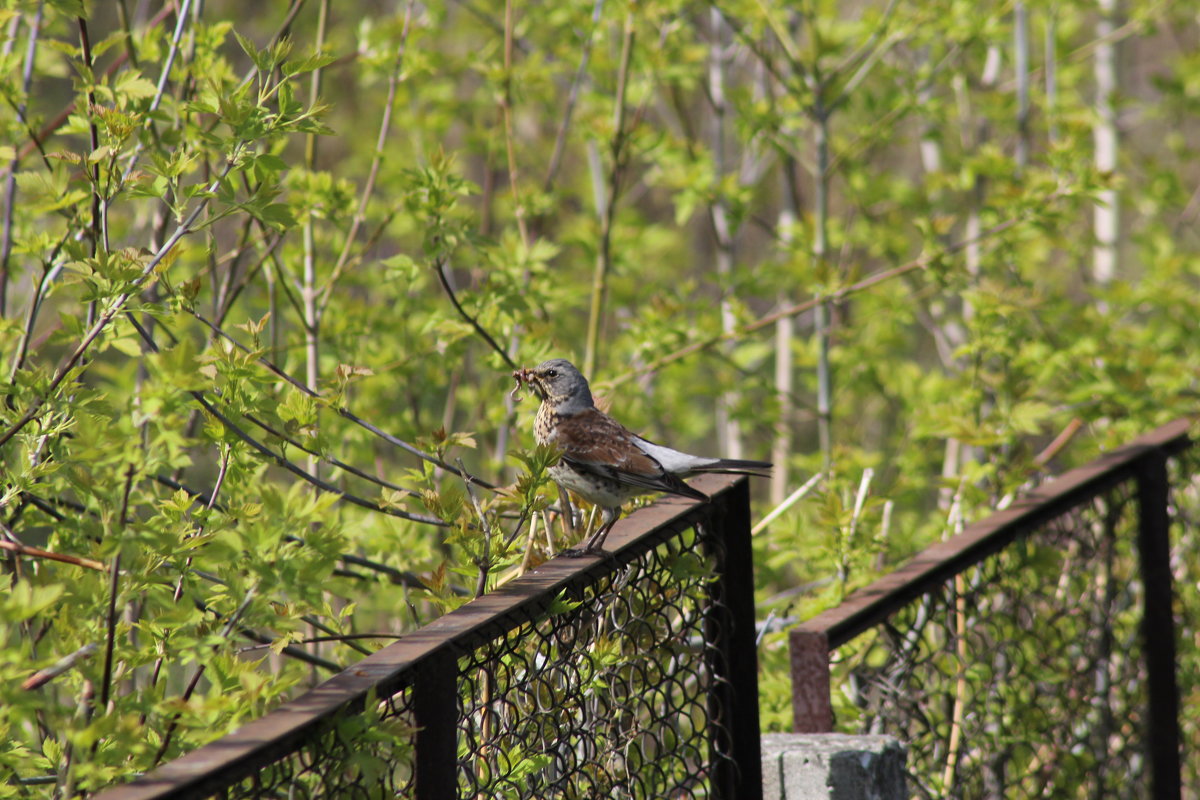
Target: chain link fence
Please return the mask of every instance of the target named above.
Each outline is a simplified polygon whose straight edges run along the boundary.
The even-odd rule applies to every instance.
[[[838,649],[833,674],[845,676],[845,702],[837,710],[840,727],[894,735],[909,744],[909,789],[921,797],[1124,797],[1132,786],[1144,786],[1146,678],[1139,637],[1141,587],[1130,532],[1137,527],[1128,485],[1123,485],[1028,535],[897,612],[886,624]]]
[[[460,721],[459,796],[478,798],[694,798],[710,796],[711,759],[730,760],[730,754],[710,747],[710,732],[723,723],[707,705],[714,686],[713,658],[721,658],[705,637],[706,616],[726,610],[710,602],[713,560],[702,555],[691,532],[648,552],[587,588],[580,602],[561,601],[559,611],[487,642],[459,662],[462,705]]]
[[[907,574],[891,577],[847,600],[847,609],[822,615],[793,637],[794,656],[815,641],[824,646],[833,693],[830,711],[838,731],[891,734],[908,745],[908,791],[919,798],[1132,798],[1196,796],[1200,769],[1194,758],[1179,760],[1178,742],[1186,754],[1200,751],[1200,726],[1194,713],[1177,713],[1176,697],[1194,710],[1200,697],[1200,640],[1197,629],[1200,529],[1200,458],[1182,423],[1159,430],[1144,443],[1084,468],[1039,491],[1034,502],[929,550]]]
[[[609,537],[612,554],[600,560],[557,559],[430,624],[256,722],[131,783],[97,796],[97,800],[131,800],[154,797],[269,798],[564,798],[660,799],[761,797],[748,494],[745,479],[710,475],[695,482],[713,497],[708,503],[665,501],[630,516]]]

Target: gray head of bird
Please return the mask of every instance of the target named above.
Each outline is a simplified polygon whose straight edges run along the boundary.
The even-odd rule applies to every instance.
[[[572,363],[565,359],[558,358],[548,360],[533,368],[522,368],[512,374],[519,384],[530,386],[541,400],[565,412],[594,406],[588,381]]]

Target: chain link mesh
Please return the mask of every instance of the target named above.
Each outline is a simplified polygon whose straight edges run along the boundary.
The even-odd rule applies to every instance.
[[[666,543],[587,588],[578,603],[566,602],[542,619],[532,621],[486,643],[460,661],[462,702],[459,773],[460,798],[698,798],[708,796],[713,726],[718,724],[709,711],[712,653],[704,630],[710,607],[710,566],[690,537]]]
[[[262,766],[251,776],[210,796],[224,800],[244,798],[286,798],[292,800],[311,798],[334,798],[349,800],[372,800],[413,797],[414,759],[413,737],[415,733],[411,705],[411,688],[405,687],[362,713],[348,714],[325,724],[284,756]]]
[[[1023,536],[1010,545],[899,610],[886,623],[842,646],[833,656],[835,686],[845,687],[834,702],[841,731],[890,734],[908,744],[908,789],[916,797],[1076,797],[1135,798],[1148,796],[1145,744],[1147,690],[1140,634],[1143,589],[1138,573],[1136,481],[1131,478]],[[1195,452],[1171,460],[1173,563],[1177,599],[1190,594],[1193,608],[1200,576],[1196,564],[1200,467]],[[1184,709],[1197,706],[1197,625],[1176,614],[1177,634],[1184,645],[1179,677]],[[1200,744],[1200,723],[1183,714],[1184,751],[1193,753]],[[1197,764],[1184,765],[1184,785],[1197,786]]]
[[[558,597],[546,612],[520,619],[494,618],[466,644],[458,640],[458,792],[460,798],[636,798],[650,800],[710,797],[714,763],[729,758],[716,743],[730,740],[712,691],[721,651],[714,641],[732,622],[713,575],[720,548],[718,535],[708,536],[702,524],[672,534],[622,565],[610,561],[588,580],[575,582],[574,596]],[[365,712],[340,715],[245,779],[207,796],[217,798],[414,798],[415,725],[411,681],[390,696],[373,702]]]

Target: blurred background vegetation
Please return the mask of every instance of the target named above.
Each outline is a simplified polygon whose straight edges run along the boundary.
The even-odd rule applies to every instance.
[[[755,536],[760,616],[779,624],[807,616],[1031,484],[1197,407],[1200,258],[1200,28],[1191,4],[1158,0],[765,2],[305,2],[4,0],[0,5],[0,339],[4,374],[0,421],[0,777],[0,796],[69,796],[124,778],[232,729],[295,691],[549,555],[541,513],[556,497],[541,474],[546,454],[532,451],[532,403],[510,399],[512,367],[564,355],[582,366],[603,402],[636,431],[686,450],[776,461],[775,479],[756,487],[758,516],[792,502]],[[784,730],[790,719],[784,638],[775,631],[762,643],[763,724]]]

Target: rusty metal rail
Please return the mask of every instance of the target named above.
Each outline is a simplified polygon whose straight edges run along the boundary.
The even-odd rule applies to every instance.
[[[898,570],[853,593],[843,603],[798,626],[790,635],[795,729],[799,732],[832,731],[836,714],[830,669],[839,680],[839,729],[887,730],[906,739],[918,767],[937,774],[916,775],[918,793],[930,796],[1039,795],[1060,788],[1055,767],[1081,774],[1106,796],[1181,797],[1179,690],[1176,673],[1176,638],[1181,634],[1173,614],[1172,529],[1182,558],[1195,559],[1196,498],[1200,493],[1200,475],[1186,420],[1178,420],[1042,486],[1010,507],[927,549]],[[1053,750],[1065,743],[1035,741],[1041,735],[1071,739],[1072,752]],[[1025,713],[1036,722],[1031,733],[1016,726]],[[1113,796],[1108,773],[1120,791]]]
[[[403,797],[442,800],[459,797],[762,797],[748,491],[745,478],[709,475],[693,482],[711,501],[662,500],[621,520],[608,539],[611,557],[554,560],[404,637],[258,720],[127,784],[96,795],[96,800],[223,797]]]

